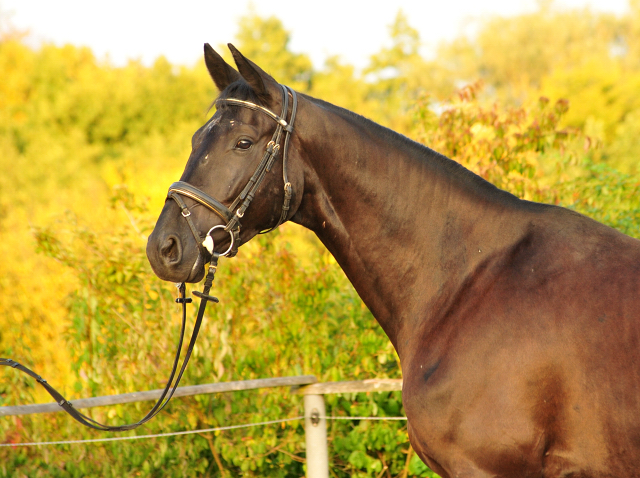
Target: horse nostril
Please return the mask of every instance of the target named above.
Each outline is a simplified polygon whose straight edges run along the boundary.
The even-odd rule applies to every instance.
[[[160,248],[160,255],[164,262],[168,265],[175,264],[180,262],[182,257],[182,251],[181,244],[178,238],[174,235],[170,235],[165,238],[163,243]]]

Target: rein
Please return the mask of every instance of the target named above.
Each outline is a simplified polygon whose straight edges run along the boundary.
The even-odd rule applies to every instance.
[[[186,327],[186,304],[192,302],[191,298],[186,298],[186,287],[183,282],[178,285],[180,296],[175,301],[182,305],[182,322],[180,336],[170,376],[160,397],[154,406],[142,419],[135,423],[117,426],[110,426],[98,422],[80,412],[61,394],[39,375],[25,366],[11,359],[0,358],[0,365],[12,367],[29,375],[42,385],[64,411],[81,424],[94,429],[105,431],[125,431],[137,428],[150,420],[162,411],[172,397],[183,375],[194,348],[208,301],[219,302],[217,298],[209,295],[216,269],[219,255],[213,254],[209,269],[204,285],[202,293],[192,293],[201,299],[191,338],[181,367],[176,378],[177,370]]]
[[[182,322],[180,336],[170,376],[160,398],[148,413],[139,422],[117,426],[110,426],[98,422],[74,408],[72,404],[43,378],[27,367],[11,359],[0,357],[0,366],[8,366],[26,373],[42,385],[64,411],[81,424],[94,429],[105,431],[125,431],[134,429],[149,421],[164,409],[174,394],[185,371],[194,348],[208,301],[219,303],[218,298],[209,295],[220,256],[232,257],[236,254],[240,239],[240,221],[253,199],[266,174],[270,171],[281,147],[282,138],[284,135],[283,158],[284,199],[280,218],[276,225],[260,233],[266,233],[276,228],[287,220],[292,194],[292,186],[288,179],[287,170],[287,153],[297,109],[297,97],[295,91],[285,85],[280,85],[283,92],[283,111],[281,117],[259,105],[239,99],[224,99],[217,102],[240,106],[265,113],[277,123],[276,129],[257,168],[240,194],[228,208],[214,198],[185,182],[179,181],[172,184],[169,189],[168,197],[176,201],[195,239],[202,257],[211,257],[202,292],[194,291],[192,295],[201,298],[193,330],[182,365],[176,377],[186,326],[186,305],[193,300],[186,297],[186,287],[184,283],[178,284],[180,296],[175,301],[182,305]],[[189,209],[181,196],[187,196],[211,210],[225,221],[225,225],[218,225],[211,227],[203,240],[191,218]],[[231,243],[228,249],[221,254],[214,252],[214,244],[211,233],[218,228],[223,229],[230,234]],[[289,122],[285,120],[289,107],[289,93],[292,98],[292,112]],[[197,259],[193,267],[199,263]]]

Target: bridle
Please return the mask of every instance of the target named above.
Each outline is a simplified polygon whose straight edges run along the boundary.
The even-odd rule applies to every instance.
[[[266,174],[271,170],[280,149],[282,149],[282,159],[284,190],[284,199],[280,217],[276,225],[260,233],[270,232],[287,220],[293,191],[291,183],[288,178],[287,169],[288,149],[297,110],[297,97],[295,91],[284,85],[280,85],[283,95],[283,108],[281,116],[264,107],[248,101],[230,98],[216,100],[216,105],[222,104],[239,106],[262,112],[278,123],[271,139],[267,144],[263,157],[250,179],[240,193],[229,207],[197,188],[183,181],[174,182],[170,187],[168,193],[168,198],[175,200],[181,209],[182,215],[186,220],[195,239],[202,257],[206,258],[206,252],[213,255],[213,241],[211,234],[216,228],[222,228],[230,234],[231,243],[228,249],[219,255],[230,257],[234,256],[240,243],[240,222],[252,201]],[[213,226],[202,239],[191,218],[191,213],[181,196],[188,197],[212,211],[225,221],[225,225]],[[285,119],[288,113],[289,105],[289,94],[292,99],[292,109],[289,121]],[[193,267],[198,264],[197,259]]]
[[[182,305],[182,323],[180,337],[170,376],[160,397],[154,406],[142,419],[135,423],[117,426],[104,425],[81,413],[42,377],[27,367],[11,359],[0,358],[0,366],[9,366],[25,373],[36,379],[68,414],[78,422],[88,427],[104,431],[123,431],[135,429],[153,418],[166,406],[173,395],[183,375],[193,350],[201,325],[207,302],[218,302],[217,298],[209,295],[220,256],[232,257],[236,254],[240,239],[240,221],[253,199],[267,172],[271,170],[285,137],[282,149],[284,192],[284,199],[280,218],[275,225],[262,233],[270,232],[287,220],[292,196],[292,186],[288,179],[287,170],[287,153],[297,109],[297,97],[295,92],[287,86],[281,85],[283,95],[283,115],[278,116],[267,108],[247,101],[231,98],[218,100],[216,104],[236,105],[263,112],[276,121],[276,129],[257,168],[242,191],[228,208],[223,204],[207,194],[185,182],[179,181],[172,184],[169,189],[168,197],[176,201],[193,234],[202,257],[206,260],[207,254],[211,257],[202,292],[194,291],[193,295],[201,299],[191,338],[181,367],[177,375],[179,360],[186,327],[186,304],[193,300],[185,297],[187,288],[184,283],[177,284],[181,296],[175,301]],[[191,213],[181,196],[189,197],[214,212],[225,221],[225,225],[216,225],[211,227],[203,240],[191,218]],[[214,252],[214,245],[211,233],[217,229],[223,229],[230,234],[231,243],[228,249],[221,254]],[[289,106],[289,94],[292,99],[292,110],[289,122],[285,120]],[[197,258],[193,268],[200,262]]]

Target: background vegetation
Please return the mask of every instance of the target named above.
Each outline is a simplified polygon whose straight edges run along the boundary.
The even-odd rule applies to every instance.
[[[0,293],[0,354],[35,368],[70,397],[102,395],[163,387],[179,326],[174,287],[154,278],[143,250],[170,183],[179,177],[188,154],[190,134],[205,121],[206,109],[216,94],[203,66],[177,67],[160,58],[150,68],[134,62],[120,68],[96,59],[90,50],[71,46],[30,48],[21,33],[0,31]],[[441,45],[430,59],[419,55],[420,38],[402,11],[389,28],[389,46],[372,57],[368,68],[358,71],[335,56],[318,70],[305,54],[289,51],[289,33],[279,20],[250,14],[240,22],[236,45],[284,83],[360,113],[420,141],[458,161],[499,186],[527,199],[565,205],[640,238],[640,0],[631,0],[628,15],[619,17],[582,10],[563,11],[543,2],[537,12],[516,17],[487,19],[475,35]],[[279,231],[250,242],[236,259],[223,261],[214,289],[223,302],[210,309],[184,383],[190,384],[314,373],[322,381],[401,376],[398,360],[387,339],[331,257],[309,232],[288,224]],[[99,444],[0,449],[0,476],[119,476],[226,476],[295,477],[304,475],[304,434],[301,422],[290,422],[285,425],[201,435]],[[434,476],[411,452],[404,423],[330,422],[331,476],[380,477]],[[143,434],[253,422],[301,415],[301,399],[284,390],[278,393],[242,392],[174,400],[167,411],[137,433]],[[38,415],[0,419],[0,440],[5,443],[88,438],[105,435],[82,429],[64,415]],[[328,414],[347,416],[397,416],[403,414],[399,393],[328,395]],[[0,406],[50,400],[28,378],[4,368],[0,373]],[[91,410],[93,417],[116,424],[140,418],[149,403]]]

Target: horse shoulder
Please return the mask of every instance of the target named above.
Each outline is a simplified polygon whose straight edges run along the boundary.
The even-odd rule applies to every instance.
[[[503,476],[537,476],[546,467],[546,476],[556,476],[552,470],[574,469],[576,476],[590,476],[586,469],[605,471],[612,441],[620,451],[638,446],[640,374],[624,370],[627,363],[640,363],[638,288],[640,261],[640,242],[574,213],[551,209],[548,213],[532,216],[529,226],[518,240],[495,257],[444,307],[440,321],[414,335],[412,353],[403,361],[405,410],[412,423],[412,443],[423,457],[451,471],[475,462],[479,469],[490,470]],[[626,401],[623,407],[613,402],[618,397]],[[518,470],[525,474],[509,475],[509,469]]]

